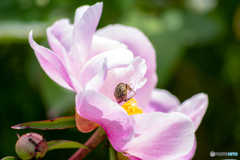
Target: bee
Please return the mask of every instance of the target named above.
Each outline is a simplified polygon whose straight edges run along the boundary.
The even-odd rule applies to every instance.
[[[125,101],[125,102],[131,99],[135,94],[135,93],[133,89],[127,84],[123,83],[119,83],[116,87],[114,93],[114,97],[115,97],[117,102],[120,103],[123,101]],[[134,94],[130,97],[128,99],[129,94],[128,96],[128,91],[133,92]]]

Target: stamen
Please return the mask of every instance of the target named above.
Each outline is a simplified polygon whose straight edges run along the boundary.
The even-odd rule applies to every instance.
[[[142,109],[137,106],[137,101],[133,98],[132,98],[126,102],[122,105],[123,109],[128,113],[128,115],[140,114],[143,113]]]

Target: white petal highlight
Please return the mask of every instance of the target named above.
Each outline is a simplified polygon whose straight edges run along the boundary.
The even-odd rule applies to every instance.
[[[108,70],[107,65],[107,61],[105,58],[102,66],[100,70],[97,74],[98,75],[94,76],[87,84],[86,83],[85,90],[95,90],[97,92],[99,91],[105,81],[105,78],[106,80]]]
[[[86,63],[81,71],[79,79],[80,79],[82,86],[83,86],[98,73],[103,63],[104,59],[108,60],[107,61],[107,66],[108,70],[110,70],[114,68],[124,67],[128,66],[132,63],[133,59],[133,54],[129,50],[119,48],[121,49],[118,49],[107,51],[95,56]]]

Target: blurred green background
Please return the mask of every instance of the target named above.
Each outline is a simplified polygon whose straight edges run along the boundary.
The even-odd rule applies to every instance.
[[[133,26],[143,31],[149,38],[156,50],[157,56],[157,72],[159,80],[157,87],[167,89],[183,101],[197,93],[202,92],[209,94],[209,106],[201,124],[196,133],[197,137],[197,149],[194,160],[228,158],[226,157],[209,157],[210,151],[221,152],[240,152],[240,43],[240,4],[239,0],[220,1],[216,0],[104,0],[103,13],[98,28],[117,23]],[[1,73],[0,112],[0,158],[7,156],[16,156],[15,149],[16,135],[31,132],[43,133],[47,141],[55,139],[69,139],[84,143],[91,134],[83,134],[74,129],[69,129],[57,131],[21,130],[12,130],[11,126],[24,122],[48,119],[60,116],[74,115],[74,93],[60,87],[43,72],[27,39],[30,30],[34,29],[34,39],[40,44],[48,47],[45,29],[59,19],[68,18],[73,22],[76,7],[87,4],[92,5],[98,1],[92,0],[0,0],[0,69]],[[70,157],[76,150],[71,148],[66,150],[56,150],[48,152],[44,159],[53,159],[64,160]],[[85,159],[108,159],[108,147],[105,141]]]

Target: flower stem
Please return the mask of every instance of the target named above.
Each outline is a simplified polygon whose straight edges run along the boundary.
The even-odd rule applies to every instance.
[[[87,149],[81,148],[72,155],[69,159],[70,160],[80,160],[84,158],[89,152],[97,146],[100,142],[104,140],[107,136],[104,130],[100,127],[98,127],[98,128],[94,133],[87,141],[87,142],[84,144],[90,148]]]

